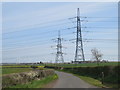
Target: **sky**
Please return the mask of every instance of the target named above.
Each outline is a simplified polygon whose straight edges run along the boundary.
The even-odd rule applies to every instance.
[[[63,53],[67,53],[64,56],[64,61],[67,62],[74,60],[75,53],[75,49],[76,27],[76,18],[74,18],[77,14],[77,8],[81,9],[80,10],[82,33],[84,48],[85,59],[88,60],[92,60],[91,49],[96,48],[103,54],[103,59],[105,60],[109,60],[113,61],[118,60],[118,27],[117,25],[118,21],[117,16],[118,18],[118,4],[114,2],[115,3],[103,2],[81,2],[77,3],[73,2],[21,2],[6,2],[2,3],[2,33],[0,33],[2,36],[2,62],[5,63],[23,63],[40,62],[38,61],[47,62],[55,62],[56,48],[57,47],[55,47],[57,43],[53,40],[51,39],[56,39],[58,36],[58,32],[60,29],[61,35],[63,39],[62,43],[63,47],[67,47],[63,49]],[[52,46],[53,48],[50,47]],[[55,54],[50,54],[53,53]]]

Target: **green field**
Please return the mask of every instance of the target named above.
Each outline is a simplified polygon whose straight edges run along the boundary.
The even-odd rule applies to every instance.
[[[2,75],[14,73],[24,72],[33,70],[31,69],[33,68],[2,68]]]
[[[6,74],[15,73],[24,72],[32,70],[33,69],[29,67],[31,67],[31,65],[4,65],[6,66],[2,66],[1,65],[2,69],[0,67],[0,71],[1,70],[3,75]],[[51,66],[64,67],[69,67],[67,68],[72,67],[93,67],[98,66],[97,63],[82,63],[80,64],[46,64],[47,66]],[[118,64],[118,62],[109,62],[105,63],[100,63],[99,66],[117,66]],[[44,68],[44,65],[38,65],[37,64],[38,68]],[[25,68],[20,68],[20,67],[24,67]]]
[[[2,75],[14,73],[24,72],[33,70],[33,68],[31,68],[31,65],[18,65],[14,64],[12,65],[4,65],[0,66],[0,70],[2,73]],[[44,69],[44,65],[33,65],[36,66],[39,68],[37,69]],[[1,73],[0,72],[0,74],[1,74]]]
[[[15,65],[4,65],[0,66],[0,67],[4,67],[2,68],[7,67],[7,68],[12,67],[12,68],[15,67],[25,67],[23,68],[27,67],[26,68],[33,66],[33,65],[19,65],[13,64]],[[44,67],[44,65],[34,65],[35,66],[40,67]]]
[[[94,67],[98,66],[97,63],[82,63],[80,64],[48,64],[46,65],[51,66],[64,67],[69,67],[67,68],[72,67]],[[99,66],[118,66],[116,65],[120,64],[120,61],[119,63],[117,62],[108,62],[106,63],[99,63]]]

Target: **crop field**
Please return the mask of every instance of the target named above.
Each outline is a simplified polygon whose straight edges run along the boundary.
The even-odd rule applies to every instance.
[[[32,66],[30,65],[2,65],[4,66],[0,66],[0,70],[2,73],[0,74],[4,75],[6,74],[17,73],[24,72],[33,70],[33,68],[29,68]],[[38,67],[37,65],[38,69],[43,69],[45,67],[43,65],[39,65]]]
[[[32,66],[33,66],[34,65],[32,65],[18,65],[14,64],[10,65],[4,65],[0,66],[0,67],[4,67],[2,68],[6,67],[10,68],[9,67],[11,68],[14,67],[12,68],[16,67],[14,68],[18,67],[19,69],[19,67],[23,68],[21,67],[26,68],[28,68]],[[38,65],[35,65],[34,66],[41,67],[44,67],[44,65],[40,65],[42,64]]]
[[[2,75],[14,73],[24,72],[32,70],[31,68],[2,68]]]
[[[33,69],[29,67],[31,67],[31,65],[2,65],[4,66],[0,66],[1,67],[3,68],[0,68],[0,71],[2,71],[2,75],[14,73],[24,72],[32,70]],[[72,67],[94,67],[98,66],[97,63],[82,63],[80,64],[45,64],[48,66],[52,66],[65,67],[69,67],[67,68]],[[99,63],[99,66],[117,66],[118,64],[118,62],[109,62],[105,63]],[[37,65],[38,69],[43,69],[45,65]]]
[[[79,64],[47,64],[48,66],[52,66],[65,67],[94,67],[98,66],[97,63],[83,63]],[[120,62],[107,62],[105,63],[99,63],[99,66],[118,66],[116,65],[120,64]]]

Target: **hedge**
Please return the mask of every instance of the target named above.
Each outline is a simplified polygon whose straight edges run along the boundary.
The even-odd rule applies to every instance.
[[[91,77],[99,80],[102,80],[103,75],[102,72],[104,73],[104,78],[103,78],[105,83],[118,84],[120,83],[120,77],[119,79],[120,71],[120,66],[106,66],[92,67],[70,67],[72,68],[68,67],[70,68],[64,67],[65,68],[62,67],[47,66],[44,67],[48,68],[61,69],[62,68],[63,71],[65,71],[80,75],[85,76]]]

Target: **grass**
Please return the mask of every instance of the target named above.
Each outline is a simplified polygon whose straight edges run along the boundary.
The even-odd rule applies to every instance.
[[[92,85],[105,88],[118,88],[118,85],[114,84],[110,84],[106,83],[102,84],[102,82],[96,79],[90,77],[84,76],[80,76],[75,74],[75,76],[79,76],[78,77]]]
[[[110,84],[106,83],[102,84],[102,82],[100,80],[92,78],[87,76],[83,76],[76,74],[71,73],[70,71],[58,70],[56,71],[60,71],[65,72],[75,75],[73,76],[76,76],[88,83],[95,86],[105,88],[118,88],[118,85],[114,84]]]
[[[44,88],[46,84],[50,83],[52,81],[57,79],[58,78],[57,74],[55,74],[44,78],[40,80],[35,80],[30,83],[26,84],[22,84],[14,86],[8,87],[9,88]]]
[[[16,73],[25,72],[33,70],[32,68],[0,68],[0,72],[1,71],[3,72],[1,73],[0,74],[4,75],[7,74]],[[44,70],[46,69],[42,67],[41,67],[35,69]]]
[[[45,65],[50,66],[55,66],[66,67],[70,68],[68,67],[93,67],[97,66],[97,63],[83,63],[79,64],[43,64],[33,65],[41,68],[44,68]],[[4,67],[2,68],[7,67],[7,68],[11,67],[13,68],[14,67],[26,67],[27,68],[32,66],[30,65],[20,65],[15,64],[11,65],[4,65],[0,66],[0,67]],[[99,66],[117,66],[118,64],[119,63],[120,65],[120,62],[106,62],[108,63],[100,63]]]
[[[94,67],[98,66],[97,63],[82,63],[80,64],[55,64],[57,65],[53,64],[46,64],[49,66],[53,66],[66,67],[68,68],[71,67],[69,68],[74,67]],[[99,66],[118,66],[116,65],[120,64],[120,62],[108,62],[106,63],[100,63]]]
[[[98,80],[93,78],[84,76],[80,76],[76,75],[77,76],[83,80],[87,82],[92,85],[99,87],[104,87],[106,86],[102,84],[101,81]]]
[[[31,69],[33,68],[2,68],[2,75],[14,73],[24,72],[33,70]]]
[[[76,74],[74,74],[68,71],[58,70],[61,71],[66,72],[74,75],[75,76],[76,76],[88,83],[95,86],[100,87],[105,87],[99,80],[89,77],[85,76],[81,76]]]
[[[0,66],[0,75],[2,75],[14,73],[24,72],[32,70],[31,65],[18,65],[15,64],[11,65],[4,65]],[[44,65],[35,65],[39,68],[36,69],[44,69]],[[1,72],[2,72],[2,73],[1,74]]]
[[[4,65],[0,66],[1,67],[5,68],[3,67],[10,68],[15,68],[13,67],[18,68],[16,67],[20,68],[18,67],[28,68],[32,66],[33,65],[31,65]],[[42,67],[44,68],[44,65],[34,65],[35,66],[43,68]]]

